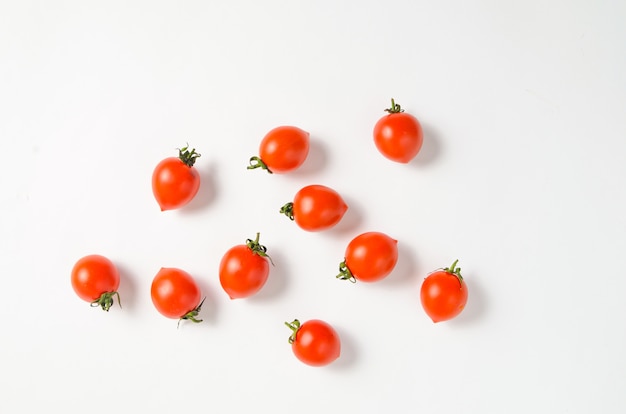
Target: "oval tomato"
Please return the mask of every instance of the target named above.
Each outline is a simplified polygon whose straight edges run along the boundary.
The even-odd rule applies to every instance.
[[[317,319],[310,320],[302,324],[296,319],[290,323],[284,322],[293,332],[289,339],[294,355],[302,362],[311,366],[326,366],[340,357],[341,347],[340,337],[332,326],[325,322]]]
[[[390,237],[383,233],[377,232],[366,232],[354,238],[348,245],[345,252],[345,257],[339,268],[340,272],[337,278],[354,282],[357,280],[365,282],[374,282],[382,279],[389,275],[396,265],[398,258],[397,240]]]
[[[113,297],[117,295],[118,303],[121,306],[119,295],[117,291],[120,283],[120,277],[117,269],[113,263],[106,257],[99,255],[88,255],[78,260],[73,267],[71,274],[71,284],[76,294],[82,299],[91,303],[92,307],[100,306],[103,310],[108,311],[113,304]]]
[[[248,169],[262,168],[266,170],[270,173],[285,173],[290,172],[300,167],[307,157],[309,150],[309,133],[299,128],[292,126],[281,126],[271,130],[265,135],[260,144],[259,151],[259,156],[251,157]]]
[[[393,161],[401,163],[407,163],[413,159],[418,153],[421,148],[423,141],[423,135],[422,128],[416,117],[406,113],[392,98],[392,107],[386,110],[389,114],[381,118],[375,125],[373,133],[375,145],[379,151],[387,158]]]
[[[286,204],[281,208],[280,212],[296,222],[298,226],[307,231],[319,231],[328,229],[336,225],[344,215],[348,208],[347,204],[336,191],[328,187],[321,185],[309,185],[298,191],[295,196],[293,201]]]
[[[200,186],[200,175],[194,166],[196,159],[201,156],[193,148],[190,152],[187,147],[179,149],[179,157],[169,157],[163,160],[155,167],[152,177],[152,187],[153,193],[162,211],[180,208],[187,204],[194,198],[198,191]]]
[[[231,299],[244,298],[254,295],[265,285],[269,275],[269,267],[268,258],[271,262],[271,258],[267,255],[265,246],[259,244],[259,240],[260,234],[257,232],[255,241],[248,239],[245,245],[238,245],[233,247],[226,252],[221,260],[219,268],[219,274],[221,286]]]
[[[159,313],[168,318],[176,319],[183,320],[190,320],[194,322],[200,322],[203,320],[195,318],[200,312],[203,301],[201,303],[201,291],[197,284],[190,274],[182,270],[175,268],[161,268],[152,281],[151,290],[151,296],[153,304]]]
[[[461,275],[461,269],[456,267],[458,260],[453,263],[451,267],[436,271],[427,276],[422,284],[420,297],[422,305],[426,313],[435,323],[451,319],[457,316],[465,307],[468,297],[468,291],[465,283]]]

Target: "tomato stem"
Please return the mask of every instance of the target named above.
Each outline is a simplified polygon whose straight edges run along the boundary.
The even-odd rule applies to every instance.
[[[340,273],[336,276],[337,279],[344,280],[348,280],[353,283],[356,283],[356,279],[348,268],[344,259],[339,265],[339,269]]]
[[[177,327],[178,328],[182,320],[189,320],[195,323],[199,323],[203,321],[202,319],[198,319],[195,317],[197,317],[206,298],[205,296],[196,308],[188,312],[179,319]]]
[[[121,301],[118,292],[114,291],[115,292],[107,292],[103,293],[99,298],[91,302],[90,307],[101,307],[103,310],[108,312],[111,306],[113,305],[114,301],[113,297],[116,296],[118,300],[118,303],[121,309]]]
[[[281,207],[280,212],[280,213],[285,215],[290,218],[289,219],[293,221],[294,220],[293,209],[293,204],[294,203],[290,202]]]
[[[201,156],[201,154],[197,153],[196,153],[195,149],[191,149],[191,151],[188,150],[189,146],[188,143],[186,146],[180,149],[178,149],[179,151],[179,158],[183,163],[189,167],[193,167],[197,158]]]
[[[266,170],[269,174],[273,174],[273,173],[266,164],[262,161],[260,157],[256,156],[254,156],[250,158],[249,163],[251,165],[247,166],[248,170],[259,168]]]
[[[291,335],[288,339],[289,344],[293,344],[295,342],[296,336],[297,333],[300,328],[301,325],[299,320],[298,319],[294,319],[294,321],[290,323],[286,322],[284,324],[292,330],[292,334]]]
[[[258,232],[257,231],[255,240],[247,239],[246,244],[247,246],[253,253],[265,258],[268,258],[271,264],[274,266],[274,264],[272,258],[265,252],[267,252],[267,248],[259,243],[260,233]]]
[[[391,108],[389,108],[385,109],[385,111],[391,114],[397,113],[404,112],[404,111],[399,104],[395,103],[394,99],[392,97],[391,102]]]
[[[459,280],[461,282],[463,281],[463,277],[461,275],[461,268],[456,266],[458,262],[458,259],[453,262],[453,264],[448,268],[444,268],[443,270],[456,276]]]

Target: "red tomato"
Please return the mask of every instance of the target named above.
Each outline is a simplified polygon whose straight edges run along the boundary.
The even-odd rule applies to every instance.
[[[348,244],[345,255],[344,261],[339,265],[340,272],[337,278],[354,282],[357,280],[365,282],[374,282],[382,279],[389,275],[394,268],[398,259],[397,240],[379,232],[367,232],[356,237]]]
[[[119,295],[117,291],[120,283],[120,277],[118,271],[113,263],[108,258],[98,255],[88,255],[78,260],[73,267],[71,274],[71,283],[74,290],[79,297],[84,300],[90,302],[92,307],[100,306],[103,310],[108,311],[114,302],[113,296],[117,296],[118,304],[121,306]]]
[[[389,114],[381,118],[376,124],[373,131],[374,141],[377,148],[385,157],[393,161],[401,163],[407,163],[413,159],[418,153],[421,148],[423,141],[423,134],[421,126],[418,120],[413,116],[404,112],[404,110],[392,100],[392,107],[386,110]]]
[[[190,320],[194,322],[201,322],[202,320],[196,318],[202,306],[200,289],[195,281],[190,274],[182,270],[175,268],[161,268],[152,281],[151,290],[151,296],[153,304],[159,313],[166,317],[174,319],[185,320]]]
[[[255,241],[248,239],[245,245],[237,245],[228,250],[222,258],[219,268],[219,276],[222,287],[231,299],[244,298],[254,295],[265,285],[269,274],[269,267],[268,258],[271,262],[271,258],[267,255],[265,246],[259,244],[259,240],[260,234],[257,232]]]
[[[328,229],[336,225],[347,211],[348,207],[340,195],[334,190],[328,187],[321,185],[310,185],[303,188],[296,193],[293,202],[287,203],[281,208],[280,212],[296,222],[298,226],[307,231],[319,231]]]
[[[194,165],[196,158],[201,157],[193,148],[190,152],[187,146],[179,150],[179,157],[169,157],[163,160],[155,167],[152,177],[152,187],[153,193],[162,211],[180,208],[187,204],[194,198],[198,191],[200,186],[200,176]]]
[[[456,267],[458,260],[456,260],[451,267],[436,271],[427,276],[423,282],[421,288],[421,303],[426,313],[435,323],[451,319],[458,315],[464,308],[466,304],[468,296],[468,291],[465,283],[461,275],[461,269]]]
[[[262,140],[259,149],[259,156],[251,157],[248,169],[262,168],[266,170],[270,173],[286,173],[294,170],[300,167],[307,157],[309,150],[309,133],[299,128],[292,126],[280,126],[269,131]]]
[[[337,359],[340,355],[341,348],[340,337],[331,325],[323,321],[314,319],[301,324],[296,318],[292,323],[285,323],[293,332],[289,339],[294,354],[299,360],[308,365],[313,366],[322,366],[330,364]]]

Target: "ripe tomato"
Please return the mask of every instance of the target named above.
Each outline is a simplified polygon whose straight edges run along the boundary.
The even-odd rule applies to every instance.
[[[413,116],[404,112],[404,110],[392,100],[392,107],[386,110],[389,114],[381,118],[375,125],[373,133],[375,144],[378,150],[387,158],[393,161],[401,163],[407,163],[413,159],[418,153],[421,148],[423,141],[423,134],[421,126],[418,120]]]
[[[203,321],[196,318],[205,299],[201,300],[201,293],[200,289],[190,274],[182,270],[175,268],[161,268],[152,281],[151,290],[151,295],[152,301],[157,311],[166,317],[174,319],[185,320],[190,320],[197,323]]]
[[[79,297],[84,300],[90,302],[92,307],[100,306],[103,310],[108,311],[114,302],[113,296],[117,296],[118,302],[121,308],[120,298],[117,290],[120,283],[120,277],[117,269],[113,263],[107,258],[100,255],[88,255],[78,260],[73,267],[71,274],[71,283],[74,290]]]
[[[337,276],[338,279],[354,281],[359,280],[365,282],[374,282],[382,279],[389,275],[394,268],[398,259],[397,240],[379,232],[366,232],[354,238],[347,246],[344,260],[339,267],[340,272]]]
[[[286,204],[281,208],[280,212],[296,222],[298,226],[307,231],[319,231],[331,228],[339,222],[347,210],[348,206],[336,191],[328,187],[321,185],[309,185],[299,190],[296,194],[293,201]]]
[[[250,165],[246,168],[250,169],[261,168],[266,170],[270,173],[286,173],[294,170],[301,166],[308,154],[309,150],[309,133],[299,128],[292,126],[280,126],[269,131],[262,140],[259,149],[259,156],[250,157]]]
[[[200,176],[194,165],[195,161],[200,156],[193,148],[190,152],[187,146],[179,150],[179,157],[169,157],[163,160],[155,167],[152,177],[152,187],[153,193],[162,211],[176,209],[182,207],[190,202],[194,198],[198,191],[200,186]]]
[[[222,258],[219,268],[219,276],[222,287],[231,299],[243,298],[251,296],[257,293],[266,283],[269,273],[269,269],[268,258],[271,262],[271,258],[267,255],[265,246],[259,244],[259,240],[260,234],[257,232],[255,241],[248,239],[245,245],[237,245],[228,250]]]
[[[292,323],[285,323],[293,332],[289,338],[289,342],[292,346],[292,351],[297,358],[304,363],[311,366],[322,366],[327,365],[336,360],[340,355],[341,348],[340,337],[331,325],[323,321],[314,319],[301,324],[296,318]]]
[[[427,276],[423,282],[421,288],[421,302],[424,309],[427,314],[435,323],[451,319],[458,315],[464,308],[466,304],[468,296],[468,291],[465,283],[461,275],[461,269],[456,267],[458,260],[453,263],[451,267],[436,271]]]

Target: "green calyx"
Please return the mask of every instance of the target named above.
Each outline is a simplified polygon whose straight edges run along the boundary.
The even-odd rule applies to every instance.
[[[392,97],[391,102],[391,108],[388,108],[384,110],[390,114],[405,112],[404,111],[399,104],[395,103],[394,99]]]
[[[188,148],[189,148],[188,144],[184,147],[180,149],[178,149],[179,153],[179,158],[183,163],[189,167],[192,167],[195,163],[196,159],[202,155],[194,151],[196,150],[192,148],[190,152]]]
[[[189,320],[195,323],[199,323],[203,321],[202,319],[198,319],[197,317],[206,298],[206,297],[202,299],[202,300],[198,306],[192,310],[188,312],[179,319],[177,327],[179,327],[182,320]]]
[[[356,283],[356,278],[355,278],[346,264],[345,259],[341,262],[339,266],[339,272],[340,272],[336,277],[337,279],[342,280],[348,280],[353,283]]]
[[[121,309],[121,301],[118,292],[105,292],[97,299],[91,302],[90,307],[101,307],[103,310],[108,312],[110,308],[114,303],[114,296],[116,296]]]
[[[294,203],[290,202],[281,207],[280,212],[282,214],[286,215],[289,219],[293,221],[294,220],[293,209],[293,204]]]
[[[295,342],[296,336],[297,333],[300,328],[301,324],[299,320],[298,319],[294,319],[292,323],[285,322],[285,325],[291,329],[292,330],[292,334],[291,335],[288,339],[289,344],[293,344]]]
[[[254,156],[250,158],[248,167],[246,168],[249,170],[260,168],[267,171],[269,174],[273,174],[273,173],[266,164],[262,161],[260,157],[256,156]]]
[[[453,263],[449,268],[445,268],[443,269],[444,271],[453,275],[457,277],[461,283],[463,281],[463,277],[461,275],[461,268],[456,266],[458,262],[458,259],[453,262]]]
[[[267,253],[267,248],[259,243],[260,234],[257,231],[255,240],[247,239],[246,245],[253,253],[265,258],[269,259],[270,263],[274,265],[273,261]]]

